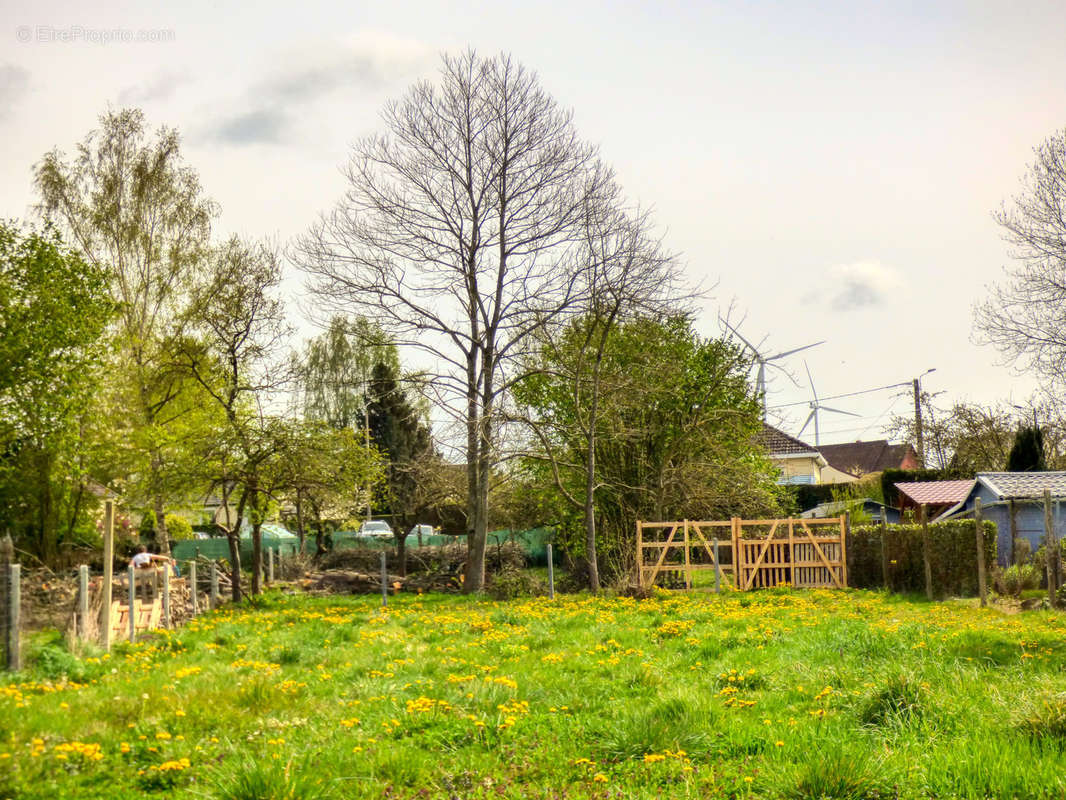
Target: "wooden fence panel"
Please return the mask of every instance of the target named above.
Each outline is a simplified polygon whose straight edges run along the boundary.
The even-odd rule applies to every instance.
[[[713,570],[720,574],[731,573],[735,588],[742,591],[786,585],[807,588],[846,588],[845,519],[841,517],[815,520],[800,519],[707,521],[637,522],[637,543],[638,583],[643,588],[655,587],[693,589],[696,585],[695,577],[701,570]]]

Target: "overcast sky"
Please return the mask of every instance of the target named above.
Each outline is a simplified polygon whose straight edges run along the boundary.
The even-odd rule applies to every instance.
[[[563,105],[574,108],[579,132],[599,145],[633,199],[653,207],[671,248],[681,252],[693,280],[715,287],[699,324],[705,333],[716,333],[719,309],[729,307],[743,334],[775,352],[825,338],[826,344],[785,361],[802,386],[779,377],[771,383],[771,406],[808,400],[804,356],[823,397],[904,381],[935,367],[922,385],[952,400],[1025,402],[1033,382],[999,365],[996,353],[971,343],[972,308],[1009,259],[990,212],[1015,193],[1034,146],[1066,123],[1066,3],[1059,2],[591,3],[330,2],[184,3],[0,2],[0,216],[27,218],[32,203],[31,168],[44,152],[57,146],[70,152],[107,106],[140,105],[152,126],[167,124],[183,132],[185,156],[223,210],[218,232],[286,240],[304,230],[344,189],[339,170],[352,140],[379,129],[379,109],[415,79],[435,73],[440,53],[472,46],[486,54],[506,49],[540,74],[543,84]],[[907,411],[908,398],[888,391],[833,402],[862,417],[823,416],[822,442],[877,438],[890,413]],[[808,413],[803,405],[787,408],[783,427],[795,434]]]

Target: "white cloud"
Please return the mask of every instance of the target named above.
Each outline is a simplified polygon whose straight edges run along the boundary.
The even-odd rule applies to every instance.
[[[831,284],[827,287],[830,305],[834,310],[845,311],[884,304],[890,295],[903,285],[903,279],[897,271],[876,261],[861,261],[834,266],[829,270]]]

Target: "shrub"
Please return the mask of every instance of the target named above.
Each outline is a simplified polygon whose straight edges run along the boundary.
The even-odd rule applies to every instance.
[[[192,539],[193,533],[191,523],[183,517],[175,514],[165,514],[165,521],[169,538],[174,541],[182,541]]]
[[[495,600],[507,600],[522,597],[543,596],[548,593],[546,584],[535,575],[525,570],[505,569],[492,577],[487,588],[489,595]]]
[[[1039,568],[1032,564],[1017,564],[1006,568],[995,576],[995,583],[996,589],[1000,594],[1017,597],[1024,591],[1040,587],[1041,575]]]
[[[925,591],[922,526],[913,524],[887,525],[887,540],[883,543],[880,525],[851,527],[847,540],[848,584],[856,588],[874,588],[882,586],[882,546],[888,561],[889,588],[895,591]],[[971,595],[977,592],[977,563],[973,520],[953,520],[928,524],[934,590],[942,594]],[[986,519],[983,524],[986,569],[996,563],[996,524]]]

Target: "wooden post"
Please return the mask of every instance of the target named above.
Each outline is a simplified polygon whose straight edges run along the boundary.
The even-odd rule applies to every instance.
[[[1010,564],[1016,564],[1015,543],[1017,536],[1016,502],[1013,498],[1008,500],[1009,522],[1010,550]]]
[[[841,537],[840,554],[841,574],[840,578],[841,588],[846,589],[848,585],[847,550],[847,538],[850,534],[851,525],[850,522],[850,511],[846,511],[842,518],[841,525]]]
[[[8,667],[8,650],[10,643],[10,612],[9,608],[10,596],[9,587],[11,575],[10,568],[14,561],[14,547],[10,534],[6,534],[0,542],[0,667]]]
[[[88,626],[89,604],[89,565],[81,564],[78,570],[78,621],[77,636],[82,640],[86,640],[88,636],[89,624]]]
[[[17,671],[21,669],[20,630],[20,595],[21,583],[20,564],[13,563],[8,566],[8,611],[7,634],[7,666],[10,671]]]
[[[642,521],[637,520],[636,525],[637,536],[636,559],[638,587],[642,590],[644,589],[643,547],[643,528]]]
[[[933,600],[933,590],[930,545],[926,504],[919,505],[920,522],[922,530],[923,555],[926,595],[928,600]]]
[[[162,596],[163,614],[163,621],[164,627],[168,629],[172,627],[170,600],[170,565],[168,564],[164,567],[163,576]]]
[[[219,588],[217,561],[211,561],[210,586],[210,599],[209,601],[210,609],[214,610],[218,605],[218,586]]]
[[[795,583],[797,578],[795,563],[796,559],[796,552],[794,532],[794,519],[790,516],[787,521],[788,529],[788,547],[787,554],[789,566],[788,569],[788,576],[787,580],[790,586],[795,587]]]
[[[387,578],[386,553],[383,549],[380,554],[381,576],[382,607],[387,607],[387,595],[388,593]]]
[[[715,532],[715,538],[713,541],[713,554],[715,565],[715,580],[714,589],[716,593],[720,593],[721,590],[720,585],[721,578],[720,573],[719,550],[719,543]]]
[[[883,505],[880,510],[881,551],[881,562],[883,586],[886,591],[890,591],[889,578],[889,561],[887,553],[887,513],[886,509]]]
[[[975,497],[974,516],[976,536],[978,580],[978,588],[981,607],[985,607],[987,603],[986,568],[982,511],[982,503],[980,497]]]
[[[274,549],[268,546],[267,553],[268,568],[267,573],[267,581],[268,585],[272,585],[274,583],[275,563],[274,565],[275,556]]]
[[[188,581],[191,593],[191,615],[195,617],[198,613],[198,596],[197,573],[197,565],[195,561],[192,561],[189,566]]]
[[[549,598],[553,600],[555,596],[554,583],[553,554],[553,548],[551,543],[546,543],[546,551],[548,571],[549,594]]]
[[[1045,526],[1046,567],[1048,584],[1048,602],[1052,608],[1056,606],[1057,578],[1057,561],[1056,557],[1058,548],[1054,529],[1050,490],[1045,489],[1043,495]]]
[[[692,589],[690,553],[689,528],[688,520],[683,520],[683,538],[684,552],[685,574],[685,587],[687,591]]]
[[[129,584],[128,599],[129,606],[128,615],[128,620],[129,640],[131,644],[136,642],[136,615],[135,611],[136,595],[136,569],[132,566],[128,566],[128,580]]]
[[[112,620],[111,622],[114,555],[114,504],[112,500],[105,500],[103,535],[103,563],[101,616],[100,620],[101,630],[101,644],[105,651],[110,651]]]
[[[744,561],[742,548],[740,542],[740,520],[736,517],[731,517],[731,535],[733,554],[733,566],[735,590],[742,591],[746,589],[743,568]]]

